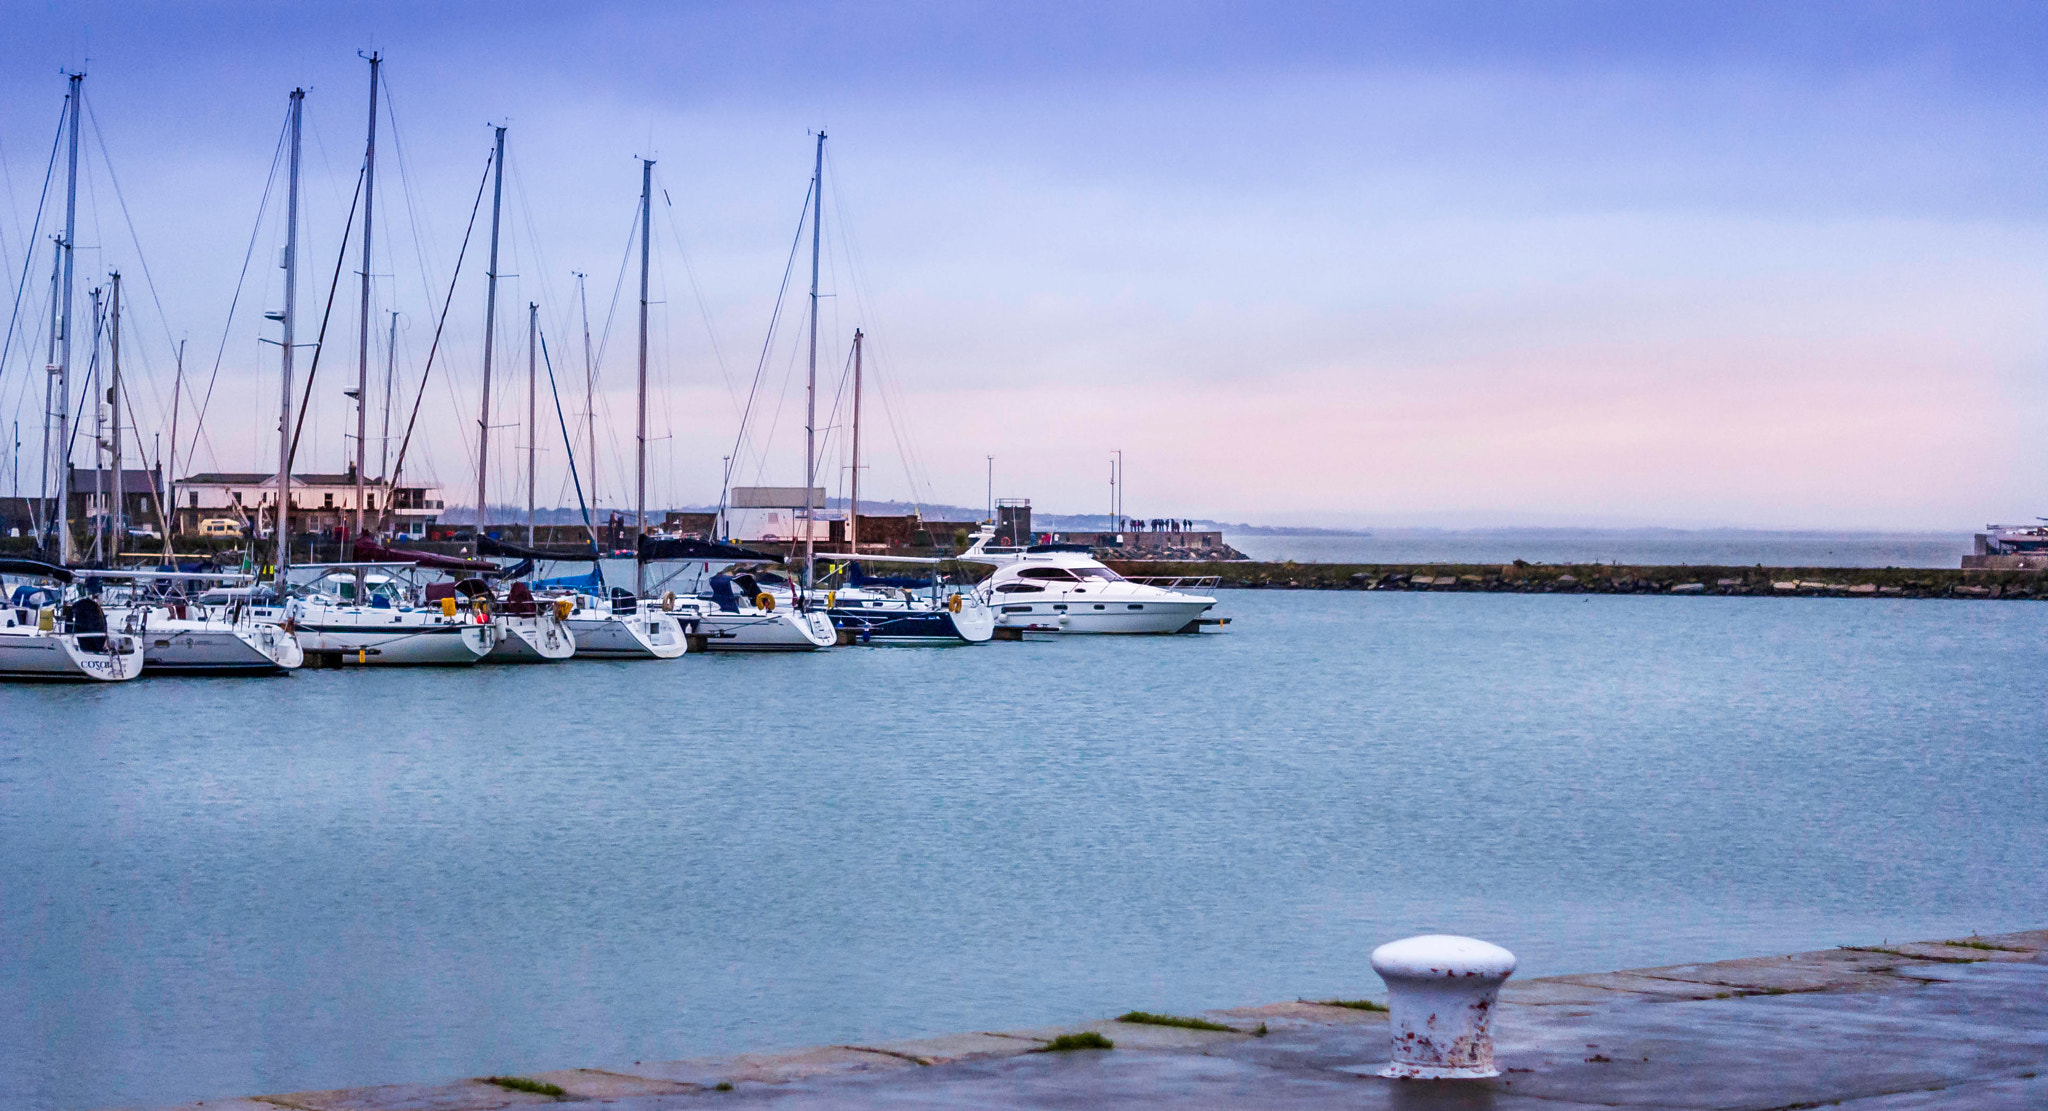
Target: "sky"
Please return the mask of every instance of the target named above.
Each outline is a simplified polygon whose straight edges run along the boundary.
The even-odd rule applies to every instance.
[[[0,381],[0,420],[20,422],[22,485],[36,484],[53,213],[31,236],[70,68],[87,72],[76,336],[91,332],[84,291],[124,272],[124,365],[142,441],[168,441],[177,340],[187,342],[178,471],[275,469],[278,333],[260,314],[282,305],[280,136],[291,88],[306,87],[299,342],[318,333],[363,152],[369,49],[385,57],[373,258],[371,473],[413,422],[406,472],[439,481],[450,504],[474,503],[490,197],[448,294],[497,124],[508,129],[487,496],[523,505],[530,442],[540,504],[575,504],[561,426],[575,436],[577,475],[607,508],[632,503],[640,156],[656,160],[650,279],[649,499],[658,506],[716,503],[721,486],[802,482],[808,245],[797,241],[819,128],[828,132],[819,310],[819,484],[846,487],[851,333],[863,329],[865,496],[970,505],[1017,496],[1050,513],[1105,511],[1111,452],[1122,452],[1128,513],[1306,525],[1497,525],[1957,529],[2048,513],[2048,227],[2048,9],[2023,4],[1133,3],[0,4],[0,258],[9,302],[28,275]],[[350,456],[359,324],[353,246],[330,317],[296,470],[339,470]],[[597,370],[596,458],[588,449],[578,272],[585,273]],[[527,303],[533,302],[556,381],[537,368],[538,440],[527,434]],[[390,437],[382,434],[386,313],[399,312]]]

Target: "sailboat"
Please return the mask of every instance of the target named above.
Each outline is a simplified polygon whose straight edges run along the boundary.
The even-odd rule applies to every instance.
[[[995,620],[986,603],[975,594],[958,588],[947,590],[937,574],[942,560],[923,557],[860,556],[858,539],[864,332],[857,329],[854,334],[851,493],[849,501],[847,538],[850,555],[827,554],[824,558],[847,560],[832,571],[843,580],[831,590],[812,589],[812,599],[822,603],[839,633],[850,643],[930,645],[986,643],[994,637]],[[928,583],[905,579],[886,582],[861,574],[861,559],[925,566],[932,573]]]
[[[694,641],[706,652],[812,652],[838,644],[840,636],[823,610],[806,604],[801,587],[788,593],[779,608],[769,591],[744,596],[730,589],[719,591],[719,576],[713,576],[713,593],[696,599],[677,599],[694,610]],[[637,546],[635,593],[644,612],[647,605],[647,564],[653,560],[697,560],[706,566],[736,562],[731,549],[698,558],[674,551],[687,541],[656,541],[647,534],[647,255],[653,211],[653,161],[642,159],[641,164],[641,312],[639,320],[639,485],[635,515]],[[814,427],[817,420],[817,220],[811,224],[811,392],[805,424],[804,490],[811,490],[817,481]],[[817,134],[817,162],[812,190],[825,169],[825,134]],[[811,561],[810,510],[805,510],[805,569]],[[738,561],[755,555],[741,550]],[[823,216],[823,198],[814,211]]]
[[[110,681],[129,681],[141,674],[144,658],[141,639],[128,632],[110,629],[106,614],[96,599],[81,589],[73,573],[61,567],[28,560],[0,559],[0,572],[39,581],[17,585],[7,597],[4,610],[0,610],[0,678],[15,679]]]
[[[276,674],[296,669],[304,663],[304,653],[267,590],[259,596],[251,588],[255,577],[243,573],[128,570],[74,572],[79,578],[112,587],[101,591],[109,622],[135,632],[143,642],[146,673],[241,675]]]

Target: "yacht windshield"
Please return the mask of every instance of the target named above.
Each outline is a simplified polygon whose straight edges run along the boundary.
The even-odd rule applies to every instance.
[[[1087,578],[1108,581],[1125,581],[1123,577],[1107,567],[1083,567],[1074,569],[1075,574]]]
[[[1054,567],[1027,567],[1018,572],[1018,578],[1041,580],[1070,582],[1078,581],[1075,575],[1065,569]]]

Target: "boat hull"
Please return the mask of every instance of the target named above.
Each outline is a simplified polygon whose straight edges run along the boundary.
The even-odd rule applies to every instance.
[[[1006,603],[995,606],[997,624],[1012,628],[1036,628],[1056,623],[1064,634],[1170,634],[1188,631],[1216,603],[1204,598],[1196,600],[1148,600],[1141,602],[1114,601],[1103,603]]]
[[[497,626],[472,620],[392,621],[376,622],[376,615],[387,615],[392,611],[371,610],[333,612],[305,611],[294,634],[304,652],[336,654],[343,665],[372,666],[465,666],[475,664],[497,644]]]
[[[252,628],[206,627],[196,622],[178,622],[166,628],[152,624],[144,635],[144,670],[152,674],[270,674],[296,669],[304,662],[304,652],[294,637],[277,626],[259,626]]]
[[[837,641],[837,631],[824,611],[815,609],[805,613],[756,611],[737,613],[718,611],[707,614],[698,620],[697,635],[702,637],[704,650],[721,652],[744,651],[815,651],[833,646]]]
[[[568,626],[551,615],[533,617],[498,615],[493,621],[498,631],[497,640],[485,658],[492,663],[533,663],[556,662],[571,658],[579,652],[579,646]]]
[[[142,671],[144,655],[140,639],[122,634],[106,634],[103,639],[87,635],[88,644],[81,644],[79,635],[33,632],[0,636],[0,679],[63,681],[125,681],[135,679]],[[92,650],[103,643],[106,651]]]
[[[683,628],[676,618],[667,613],[643,613],[635,615],[614,615],[592,614],[582,617],[572,616],[567,623],[575,638],[577,656],[582,657],[625,659],[674,659],[686,653],[688,644]]]
[[[941,645],[988,642],[994,636],[995,618],[986,607],[969,603],[955,613],[942,606],[934,608],[874,606],[845,606],[832,608],[828,612],[835,627],[855,644],[898,645]]]

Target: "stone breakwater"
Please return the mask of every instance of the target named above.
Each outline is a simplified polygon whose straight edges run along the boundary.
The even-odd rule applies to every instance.
[[[1545,1111],[1597,1108],[1735,1108],[1765,1111],[1831,1106],[1878,1111],[1966,1107],[1982,1111],[2048,1107],[2048,929],[1907,943],[1878,943],[1786,955],[1507,981],[1493,1022],[1500,1077],[1482,1080],[1387,1080],[1374,1074],[1389,1058],[1388,1018],[1379,1000],[1312,998],[1179,1017],[1138,1013],[1067,1025],[663,1062],[647,1061],[443,1082],[291,1093],[193,1104],[185,1111],[484,1111],[568,1102],[652,1111],[741,1106],[793,1109],[1157,1107]]]
[[[1215,577],[1218,587],[1254,589],[1405,590],[1529,593],[1572,593],[1881,598],[2048,599],[2048,577],[2039,572],[1909,568],[1884,569],[1510,564],[1500,565],[1423,564],[1395,565],[1299,563],[1196,563],[1111,560],[1108,564],[1126,577]]]

